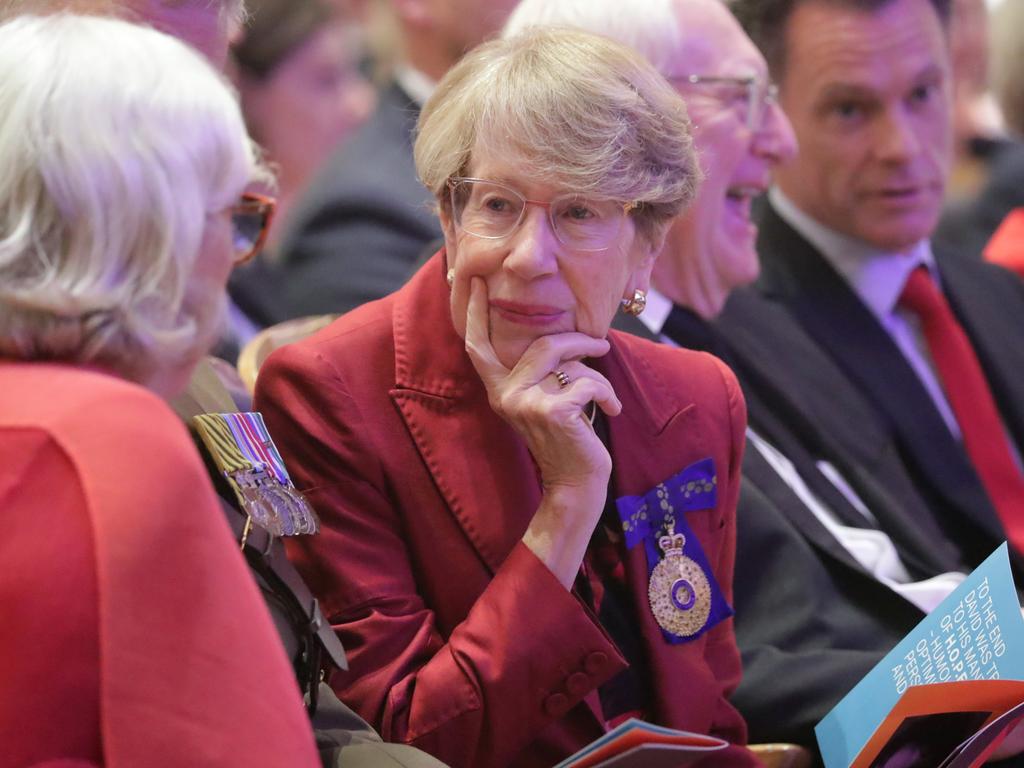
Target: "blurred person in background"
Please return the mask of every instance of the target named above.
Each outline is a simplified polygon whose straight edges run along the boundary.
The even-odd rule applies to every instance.
[[[397,59],[391,80],[380,89],[376,111],[352,140],[335,152],[295,210],[281,245],[283,276],[280,289],[286,317],[343,312],[396,290],[410,277],[428,245],[440,240],[442,234],[431,206],[431,196],[416,177],[412,156],[412,133],[420,108],[444,73],[468,50],[493,35],[501,26],[515,1],[507,0],[481,4],[467,0],[390,0],[397,35]]]
[[[271,203],[244,197],[247,187],[267,179],[229,87],[197,52],[161,33],[119,20],[65,15],[15,18],[0,26],[0,397],[0,506],[5,512],[0,603],[5,628],[0,643],[0,733],[5,765],[74,761],[76,765],[311,766],[317,763],[314,742],[291,669],[185,429],[163,400],[184,388],[195,365],[215,338],[225,302],[225,284],[233,262],[249,255],[256,244],[239,222]]]
[[[952,77],[952,98],[954,157],[946,192],[947,202],[955,202],[974,197],[992,169],[992,160],[1006,142],[1005,129],[999,106],[993,95],[990,64],[993,29],[987,0],[952,0],[949,27],[950,60]]]
[[[233,272],[228,293],[245,318],[236,318],[237,341],[244,344],[254,331],[282,318],[282,284],[276,266],[280,236],[289,223],[293,205],[334,150],[343,144],[371,113],[376,99],[375,91],[360,69],[364,52],[363,33],[355,14],[340,3],[323,0],[249,0],[244,35],[231,46],[232,71],[251,136],[263,147],[276,171],[278,205],[264,251],[245,267]]]
[[[945,212],[936,237],[951,246],[971,254],[981,254],[987,259],[1024,276],[1024,20],[1024,0],[1004,0],[994,12],[992,23],[992,86],[1005,122],[1009,138],[994,156],[986,182],[974,198]]]
[[[232,45],[233,74],[250,134],[261,146],[276,169],[278,206],[266,246],[273,251],[279,242],[281,229],[287,222],[291,206],[332,151],[353,134],[371,113],[377,99],[372,87],[360,69],[365,52],[361,28],[353,14],[343,12],[340,5],[321,0],[247,0],[247,18],[242,38]]]

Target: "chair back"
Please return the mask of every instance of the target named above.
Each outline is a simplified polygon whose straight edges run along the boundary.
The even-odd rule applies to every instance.
[[[259,369],[262,364],[273,351],[282,346],[302,340],[334,321],[338,317],[337,313],[296,318],[273,325],[261,331],[243,346],[238,358],[237,367],[239,375],[250,394],[254,392],[255,384]]]
[[[761,743],[748,745],[748,747],[767,768],[810,768],[812,761],[811,753],[805,748],[798,745],[785,743]]]

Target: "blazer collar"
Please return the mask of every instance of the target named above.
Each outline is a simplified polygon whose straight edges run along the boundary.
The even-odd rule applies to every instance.
[[[540,501],[541,491],[535,464],[520,436],[490,408],[484,387],[451,323],[443,250],[437,253],[394,298],[395,386],[390,393],[440,493],[488,568],[495,572],[527,528]],[[615,451],[618,443],[666,450],[676,437],[670,426],[693,405],[680,402],[673,388],[643,355],[623,355],[623,348],[634,342],[613,331],[610,335],[611,352],[591,364],[608,378],[623,404],[623,414],[610,420],[609,431],[619,493],[640,493],[648,488],[633,487],[625,478],[644,476],[634,471],[635,450]],[[499,499],[507,515],[491,514]]]

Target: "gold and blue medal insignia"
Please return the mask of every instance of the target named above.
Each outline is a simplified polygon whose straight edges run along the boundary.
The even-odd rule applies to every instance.
[[[707,458],[693,464],[641,495],[621,497],[615,500],[628,550],[642,544],[646,557],[648,572],[648,596],[651,612],[666,641],[673,644],[691,641],[733,614],[716,581],[708,559],[687,520],[688,515],[709,513],[717,506],[717,479],[713,459]]]
[[[649,578],[648,597],[653,615],[663,630],[679,637],[689,638],[697,634],[706,625],[711,609],[711,589],[708,579],[703,570],[693,559],[683,554],[685,538],[682,534],[671,533],[659,538],[659,546],[664,556],[656,565]]]

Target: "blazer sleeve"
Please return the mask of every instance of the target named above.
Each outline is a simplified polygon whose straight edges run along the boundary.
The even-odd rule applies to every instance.
[[[728,605],[734,605],[733,586],[737,537],[736,512],[739,496],[747,419],[745,400],[735,375],[724,363],[715,358],[715,363],[724,383],[728,416],[728,465],[726,491],[722,504],[722,532],[713,568]],[[708,663],[721,685],[721,692],[714,711],[712,732],[736,745],[747,744],[747,731],[745,721],[729,700],[741,680],[741,660],[735,637],[734,621],[731,617],[709,632],[705,654]],[[757,765],[756,761],[748,750],[733,746],[729,751],[720,755],[728,765]]]
[[[422,567],[445,568],[441,563],[414,563],[402,531],[417,524],[417,509],[399,510],[388,488],[404,480],[387,475],[381,453],[409,438],[401,421],[359,401],[329,361],[300,344],[278,350],[262,367],[255,398],[297,484],[321,516],[322,532],[316,537],[290,541],[289,553],[306,578],[347,650],[350,671],[331,680],[340,697],[378,728],[384,740],[410,743],[455,766],[506,765],[549,725],[563,716],[592,690],[625,666],[625,662],[593,616],[520,541],[453,629],[442,632],[435,614],[417,591],[416,574]],[[585,686],[566,687],[567,677],[579,681],[583,671]]]

